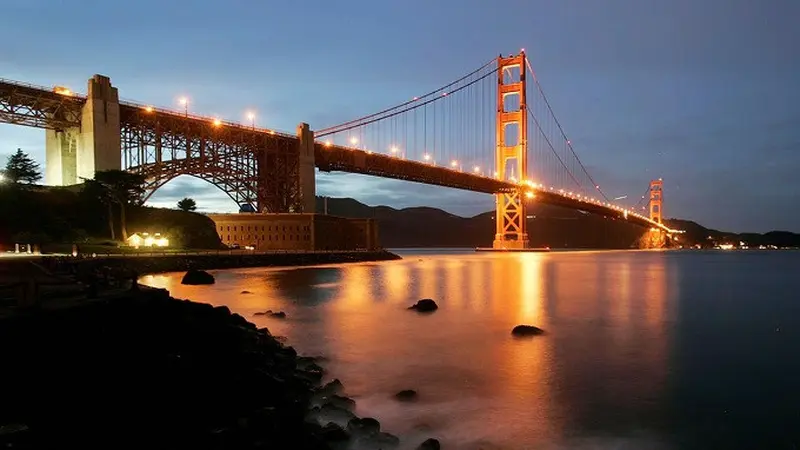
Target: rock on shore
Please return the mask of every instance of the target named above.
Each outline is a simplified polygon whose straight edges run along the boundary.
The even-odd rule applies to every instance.
[[[171,299],[166,291],[147,289],[118,298],[101,300],[59,310],[19,312],[0,319],[0,342],[3,357],[0,384],[5,387],[0,405],[0,429],[17,431],[0,434],[0,447],[13,443],[15,448],[105,448],[280,449],[328,450],[327,437],[341,439],[343,434],[304,420],[314,397],[318,392],[334,401],[327,409],[352,407],[351,403],[338,396],[342,385],[337,381],[320,390],[316,387],[321,375],[318,367],[304,361],[300,369],[296,352],[224,307]]]
[[[188,285],[209,285],[215,283],[215,278],[211,274],[207,272],[202,270],[191,269],[186,272],[182,279],[181,284]]]

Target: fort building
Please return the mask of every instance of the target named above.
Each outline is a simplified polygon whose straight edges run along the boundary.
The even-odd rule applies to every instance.
[[[231,213],[229,214],[208,214],[214,223],[217,232],[222,242],[230,247],[251,247],[258,251],[269,250],[373,250],[379,248],[377,222],[373,219],[356,219],[309,213]]]

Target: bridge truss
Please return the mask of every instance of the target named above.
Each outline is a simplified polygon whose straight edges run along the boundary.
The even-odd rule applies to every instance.
[[[259,212],[285,212],[298,210],[300,203],[298,178],[299,158],[296,138],[266,130],[251,128],[207,118],[183,115],[174,112],[127,104],[120,107],[123,168],[144,175],[147,181],[146,192],[148,197],[167,182],[180,175],[188,175],[208,181],[221,189],[239,205],[250,205]]]
[[[85,101],[82,97],[74,96],[65,92],[61,94],[35,85],[0,79],[0,123],[5,123],[47,129],[61,130],[80,125],[82,107]]]

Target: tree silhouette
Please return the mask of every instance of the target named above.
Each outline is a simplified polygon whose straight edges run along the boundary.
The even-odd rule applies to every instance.
[[[107,208],[108,219],[108,223],[111,239],[115,241],[116,234],[114,224],[114,216],[113,207],[116,202],[113,199],[109,190],[101,183],[93,179],[86,179],[81,193],[85,195],[89,198],[97,201]]]
[[[16,152],[8,157],[5,169],[3,173],[4,178],[14,183],[24,182],[30,184],[37,182],[42,178],[41,172],[39,166],[29,155],[18,148]]]
[[[128,205],[140,205],[143,199],[145,179],[142,175],[119,170],[108,170],[95,172],[94,180],[90,181],[87,180],[89,187],[93,184],[99,185],[102,189],[101,193],[98,193],[100,200],[119,205],[120,212],[121,236],[123,241],[128,239],[126,224],[126,209]],[[113,231],[113,221],[110,217],[110,225]],[[112,230],[112,240],[114,235]]]
[[[187,197],[177,202],[177,207],[181,210],[189,212],[191,211],[195,211],[196,209],[196,203],[194,199],[190,198]]]

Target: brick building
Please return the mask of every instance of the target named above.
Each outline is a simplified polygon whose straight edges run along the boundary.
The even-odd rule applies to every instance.
[[[239,245],[240,247],[253,246],[257,250],[346,250],[379,249],[377,224],[374,219],[353,219],[317,214],[277,213],[234,213],[232,214],[209,214],[223,243],[229,246]]]

